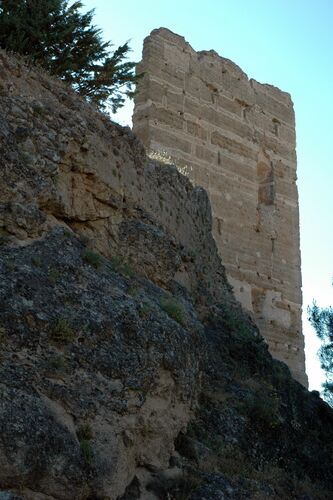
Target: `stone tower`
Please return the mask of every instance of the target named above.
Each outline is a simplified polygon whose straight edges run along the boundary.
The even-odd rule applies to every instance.
[[[166,153],[180,166],[184,168],[194,183],[204,187],[209,194],[213,215],[213,233],[230,282],[236,296],[246,309],[252,312],[273,356],[287,363],[296,379],[307,386],[301,318],[302,300],[299,237],[299,214],[296,178],[295,126],[293,106],[290,95],[272,86],[261,84],[251,79],[235,64],[212,51],[195,52],[185,39],[161,27],[145,39],[139,71],[145,72],[135,103],[133,120],[134,130],[149,150]]]

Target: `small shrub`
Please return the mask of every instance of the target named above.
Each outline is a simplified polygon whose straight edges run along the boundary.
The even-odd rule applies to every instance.
[[[280,404],[280,400],[275,392],[268,393],[265,391],[255,393],[254,397],[249,406],[249,415],[252,421],[265,425],[269,427],[273,428],[278,426],[280,422],[278,416],[278,412]]]
[[[48,368],[51,370],[57,371],[61,371],[65,369],[66,363],[66,362],[63,356],[59,355],[53,355],[55,356],[51,356],[48,360]]]
[[[36,256],[32,257],[31,261],[33,265],[33,266],[37,267],[41,267],[42,265],[42,260],[40,256]]]
[[[151,306],[147,303],[143,303],[145,304],[142,304],[139,310],[139,314],[141,318],[146,318],[151,314],[152,310]]]
[[[130,286],[127,291],[128,294],[134,298],[138,296],[140,292],[140,288],[136,286]]]
[[[114,269],[118,272],[124,275],[129,278],[133,278],[135,275],[135,273],[129,262],[125,261],[121,256],[113,256],[111,259],[111,263]]]
[[[77,436],[79,440],[81,449],[85,462],[89,464],[92,462],[93,454],[91,444],[90,442],[93,437],[93,432],[90,424],[88,423],[84,423],[86,424],[81,425],[77,431]]]
[[[93,454],[91,444],[89,440],[83,440],[81,441],[80,442],[80,446],[82,454],[84,459],[87,464],[91,464],[93,456]]]
[[[237,340],[243,341],[252,340],[253,336],[253,328],[246,322],[244,317],[241,312],[232,308],[226,308],[223,312],[223,322],[226,327],[231,330]]]
[[[120,268],[122,264],[122,260],[120,256],[116,255],[111,258],[111,263],[114,269],[118,271]]]
[[[16,264],[14,258],[13,260],[9,259],[6,263],[5,261],[5,265],[8,270],[8,271],[12,272],[17,271],[18,267]]]
[[[48,277],[49,281],[53,284],[55,284],[60,277],[61,276],[59,271],[56,269],[51,269],[48,273]]]
[[[73,233],[68,229],[65,228],[63,232],[63,235],[67,237],[71,237]]]
[[[56,343],[63,344],[72,342],[75,338],[75,334],[71,327],[66,319],[59,319],[52,327],[49,332],[49,339]]]
[[[290,373],[288,367],[283,363],[277,360],[273,360],[272,366],[273,370],[272,375],[273,384],[277,387],[282,388],[286,387],[287,381],[288,381],[290,377]]]
[[[126,262],[122,265],[121,270],[121,272],[126,276],[129,278],[133,278],[135,275],[135,273],[133,269],[129,263],[127,262]]]
[[[169,317],[183,326],[185,326],[186,321],[185,320],[185,312],[183,307],[176,299],[172,298],[168,299],[162,299],[160,303],[161,308],[167,313]]]
[[[218,451],[219,465],[221,469],[227,477],[231,479],[236,477],[240,475],[243,477],[247,477],[251,468],[248,461],[241,450],[235,445],[229,444],[220,447]]]
[[[34,159],[32,155],[27,152],[20,150],[19,153],[19,160],[24,164],[28,166],[32,165],[34,161]]]
[[[38,115],[44,115],[46,112],[45,108],[42,103],[38,102],[40,101],[35,101],[32,106],[34,113]]]
[[[91,238],[87,235],[85,234],[79,234],[79,239],[81,243],[85,246],[86,246],[91,242]]]
[[[194,262],[196,260],[197,256],[197,252],[193,251],[194,250],[189,250],[188,254],[191,261]]]
[[[92,439],[93,437],[93,433],[91,425],[88,423],[84,423],[86,424],[81,425],[77,431],[77,436],[80,442],[81,441],[88,441]]]
[[[101,259],[100,255],[92,251],[88,250],[86,250],[83,254],[83,260],[89,264],[97,269],[101,266]]]
[[[4,344],[6,340],[6,331],[4,327],[0,327],[0,346]]]
[[[10,236],[8,232],[5,230],[1,228],[0,229],[0,246],[7,244],[10,240]]]

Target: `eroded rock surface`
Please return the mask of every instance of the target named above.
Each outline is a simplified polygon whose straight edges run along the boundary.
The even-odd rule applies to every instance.
[[[59,82],[1,52],[0,57],[0,155],[0,363],[0,499],[110,499],[299,498],[328,498],[332,489],[332,412],[328,406],[291,378],[288,367],[272,359],[256,326],[233,298],[211,234],[212,221],[208,197],[203,189],[195,187],[174,168],[147,159],[143,147],[130,130],[115,125]]]

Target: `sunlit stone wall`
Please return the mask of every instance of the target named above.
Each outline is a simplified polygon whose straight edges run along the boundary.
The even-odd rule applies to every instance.
[[[293,106],[290,95],[270,85],[264,85],[252,80],[235,64],[212,51],[195,52],[183,38],[161,27],[145,39],[142,60],[138,69],[145,73],[136,98],[133,120],[135,133],[140,137],[148,149],[165,153],[185,169],[191,179],[208,190],[213,212],[213,233],[235,294],[245,308],[251,311],[267,342],[273,356],[287,363],[296,379],[307,385],[301,318],[302,301],[299,238],[299,216],[296,180],[295,125]]]

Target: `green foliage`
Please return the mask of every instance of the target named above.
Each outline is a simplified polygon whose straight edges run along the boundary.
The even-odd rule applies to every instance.
[[[64,344],[72,342],[75,338],[75,334],[72,329],[67,320],[62,318],[57,321],[51,328],[49,332],[49,339],[54,342],[60,344]]]
[[[66,366],[66,362],[64,357],[60,355],[52,355],[48,360],[48,368],[53,371],[60,371],[64,370]]]
[[[232,333],[237,340],[244,342],[252,341],[254,334],[254,330],[247,320],[246,322],[244,317],[239,310],[232,307],[226,307],[223,312],[223,316],[222,318],[224,326]]]
[[[169,317],[176,321],[183,326],[185,326],[186,322],[185,313],[183,306],[175,299],[173,298],[169,298],[171,299],[163,299],[160,301],[160,305],[163,310],[167,313]]]
[[[271,365],[267,351],[267,346],[255,326],[249,321],[240,308],[230,305],[222,307],[220,317],[223,334],[225,339],[222,348],[225,352],[226,358],[233,368],[235,377],[241,380],[255,375],[259,373],[263,374],[267,370],[271,371]]]
[[[10,238],[9,234],[5,229],[1,228],[0,229],[0,246],[7,244],[10,240]]]
[[[2,346],[6,341],[6,331],[4,327],[0,326],[0,346]]]
[[[46,112],[45,107],[40,102],[36,102],[32,104],[32,107],[35,114],[43,116]]]
[[[49,281],[53,284],[55,284],[61,276],[61,275],[60,271],[54,268],[48,271],[48,277]]]
[[[150,304],[148,303],[143,303],[140,307],[139,312],[139,316],[144,319],[147,318],[151,314],[153,310]]]
[[[127,277],[129,278],[133,278],[135,277],[135,273],[132,267],[131,266],[128,262],[125,262],[121,268],[121,272]]]
[[[129,278],[134,278],[135,276],[135,272],[132,267],[130,263],[122,258],[121,256],[116,255],[111,258],[111,263],[114,269],[118,272],[124,275]]]
[[[93,437],[93,432],[90,424],[88,423],[84,423],[86,424],[81,425],[77,431],[77,436],[79,440],[82,454],[86,463],[90,464],[92,462],[93,454],[91,444],[90,442]]]
[[[114,269],[118,271],[119,271],[122,265],[122,258],[120,256],[116,255],[112,257],[111,258],[111,263]]]
[[[77,434],[79,441],[85,440],[88,441],[92,439],[93,437],[93,433],[91,425],[88,423],[84,423],[86,424],[81,425],[77,431]]]
[[[324,392],[324,396],[327,402],[333,407],[333,307],[323,308],[319,308],[314,301],[312,307],[308,308],[309,320],[315,330],[317,335],[322,343],[318,353],[322,368],[326,374],[326,380],[323,386]]]
[[[92,10],[84,14],[80,12],[83,5],[81,1],[70,2],[66,0],[0,0],[0,48],[16,52],[28,57],[32,62],[41,66],[54,75],[69,83],[72,87],[89,101],[101,108],[108,106],[114,111],[123,105],[126,96],[132,97],[134,87],[141,75],[135,75],[135,63],[126,61],[130,50],[127,42],[111,52],[111,42],[103,42],[101,30],[92,24],[94,11]]]
[[[87,464],[91,464],[93,458],[93,454],[91,445],[90,441],[86,440],[82,440],[81,442],[80,440],[80,445],[81,451],[85,461]]]
[[[240,476],[244,477],[248,477],[251,470],[251,466],[247,458],[240,448],[236,445],[228,444],[224,444],[218,451],[219,462],[218,467],[222,469],[224,474],[231,479]]]
[[[262,390],[255,393],[249,405],[248,413],[251,419],[259,425],[264,425],[269,427],[274,428],[278,426],[280,422],[278,415],[278,411],[280,406],[280,400],[277,394],[273,391],[266,391],[262,389]]]
[[[101,256],[96,253],[92,251],[88,250],[86,250],[83,254],[83,258],[85,262],[86,262],[97,269],[100,267],[101,263]]]
[[[42,263],[41,257],[39,256],[33,256],[31,259],[31,261],[33,265],[33,266],[37,267],[41,267]]]
[[[290,373],[288,367],[283,363],[275,359],[274,358],[272,365],[272,382],[274,386],[280,389],[284,389],[288,383],[288,381],[290,378]]]
[[[138,297],[140,293],[140,288],[137,286],[130,286],[127,291],[128,294],[134,298]]]
[[[63,234],[65,237],[70,238],[73,234],[73,232],[68,229],[64,229]]]

